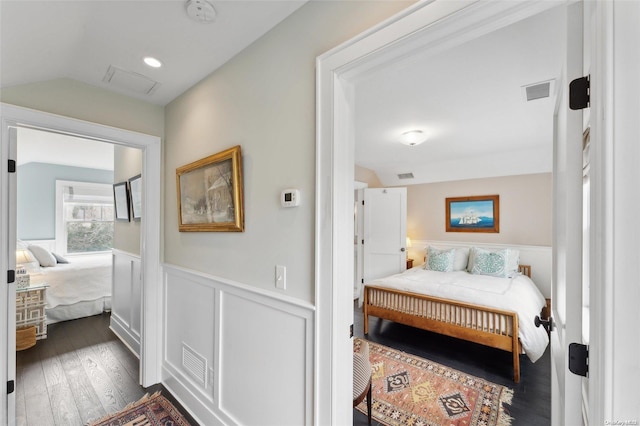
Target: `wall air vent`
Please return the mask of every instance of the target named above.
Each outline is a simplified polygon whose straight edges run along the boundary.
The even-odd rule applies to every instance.
[[[191,374],[194,379],[204,387],[207,388],[207,376],[206,372],[207,368],[207,361],[205,358],[183,342],[182,353],[182,367]]]
[[[555,80],[551,80],[524,86],[522,86],[522,90],[523,96],[526,101],[530,101],[538,99],[548,98],[553,94],[554,88],[554,84]]]
[[[141,74],[124,70],[111,65],[102,80],[109,85],[127,92],[134,92],[140,94],[151,95],[159,86],[161,84]]]
[[[410,173],[402,173],[397,175],[398,177],[398,179],[413,179],[414,177],[413,173],[409,172]]]

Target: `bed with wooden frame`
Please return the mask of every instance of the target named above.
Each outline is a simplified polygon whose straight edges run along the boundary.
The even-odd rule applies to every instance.
[[[363,310],[364,316],[364,334],[368,335],[369,315],[422,329],[507,351],[513,353],[513,379],[517,384],[520,380],[520,355],[522,348],[519,336],[519,321],[517,312],[468,303],[373,285],[365,285]],[[531,265],[519,265],[519,272],[531,278]]]

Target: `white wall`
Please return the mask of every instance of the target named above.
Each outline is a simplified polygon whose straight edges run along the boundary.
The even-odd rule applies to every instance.
[[[141,309],[142,282],[141,275],[141,258],[137,255],[114,249],[113,254],[112,274],[113,278],[112,290],[110,327],[129,348],[139,357],[140,355]]]
[[[114,162],[113,183],[117,183],[126,181],[142,172],[142,150],[135,148],[116,146],[114,148]],[[129,253],[140,254],[141,225],[141,221],[134,221],[131,215],[131,222],[116,221],[114,229],[114,247]]]
[[[199,423],[205,425],[225,424],[268,425],[278,426],[312,424],[313,412],[313,321],[314,309],[312,305],[209,275],[165,265],[164,299],[163,372],[163,383],[191,412]]]
[[[162,107],[72,80],[64,78],[54,80],[3,88],[0,92],[0,101],[6,103],[23,107],[119,128],[161,137],[164,133],[164,116]]]
[[[305,301],[314,301],[315,133],[315,57],[410,4],[405,2],[369,2],[333,1],[329,2],[309,2],[248,48],[166,107],[165,184],[165,262],[208,273],[275,292],[274,265],[284,265],[287,269],[287,294]],[[238,144],[242,146],[243,158],[246,229],[244,233],[178,233],[175,176],[176,168]],[[292,187],[300,189],[303,201],[299,207],[286,209],[280,208],[279,197],[281,190]]]
[[[552,246],[552,204],[553,198],[552,173],[539,174],[492,178],[414,185],[408,185],[407,214],[407,235],[413,239],[422,240],[473,242],[492,244],[515,244],[537,246]],[[449,197],[456,197],[500,194],[500,226],[499,233],[480,233],[446,232],[445,223],[445,200]]]

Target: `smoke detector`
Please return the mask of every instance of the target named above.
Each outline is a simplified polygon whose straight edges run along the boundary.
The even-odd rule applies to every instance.
[[[209,23],[214,21],[216,15],[216,12],[212,4],[205,0],[187,0],[186,5],[186,11],[188,16],[193,20],[200,23]]]

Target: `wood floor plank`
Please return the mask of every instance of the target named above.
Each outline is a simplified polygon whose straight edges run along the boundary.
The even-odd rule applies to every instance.
[[[25,364],[21,375],[22,379],[21,384],[24,394],[26,425],[54,426],[53,418],[53,414],[45,381],[42,366],[38,351],[25,350],[24,353]]]
[[[53,410],[54,423],[57,425],[78,425],[82,424],[82,419],[78,410],[72,391],[56,349],[54,342],[50,340],[44,340],[39,343],[42,356],[42,365],[49,395],[51,406],[55,408]]]
[[[115,412],[126,406],[126,401],[124,400],[102,365],[99,358],[94,352],[90,344],[80,329],[76,327],[75,332],[68,333],[67,337],[73,347],[81,364],[93,387],[97,396],[106,412],[111,413]]]
[[[91,420],[107,415],[89,377],[86,373],[81,361],[70,342],[65,332],[54,341],[59,354],[62,367],[68,382],[75,402],[83,423],[87,423]]]
[[[20,352],[19,351],[16,357],[16,398],[16,426],[23,426],[27,425],[26,412],[26,404],[25,397],[23,380],[24,364],[23,357],[19,356]]]

